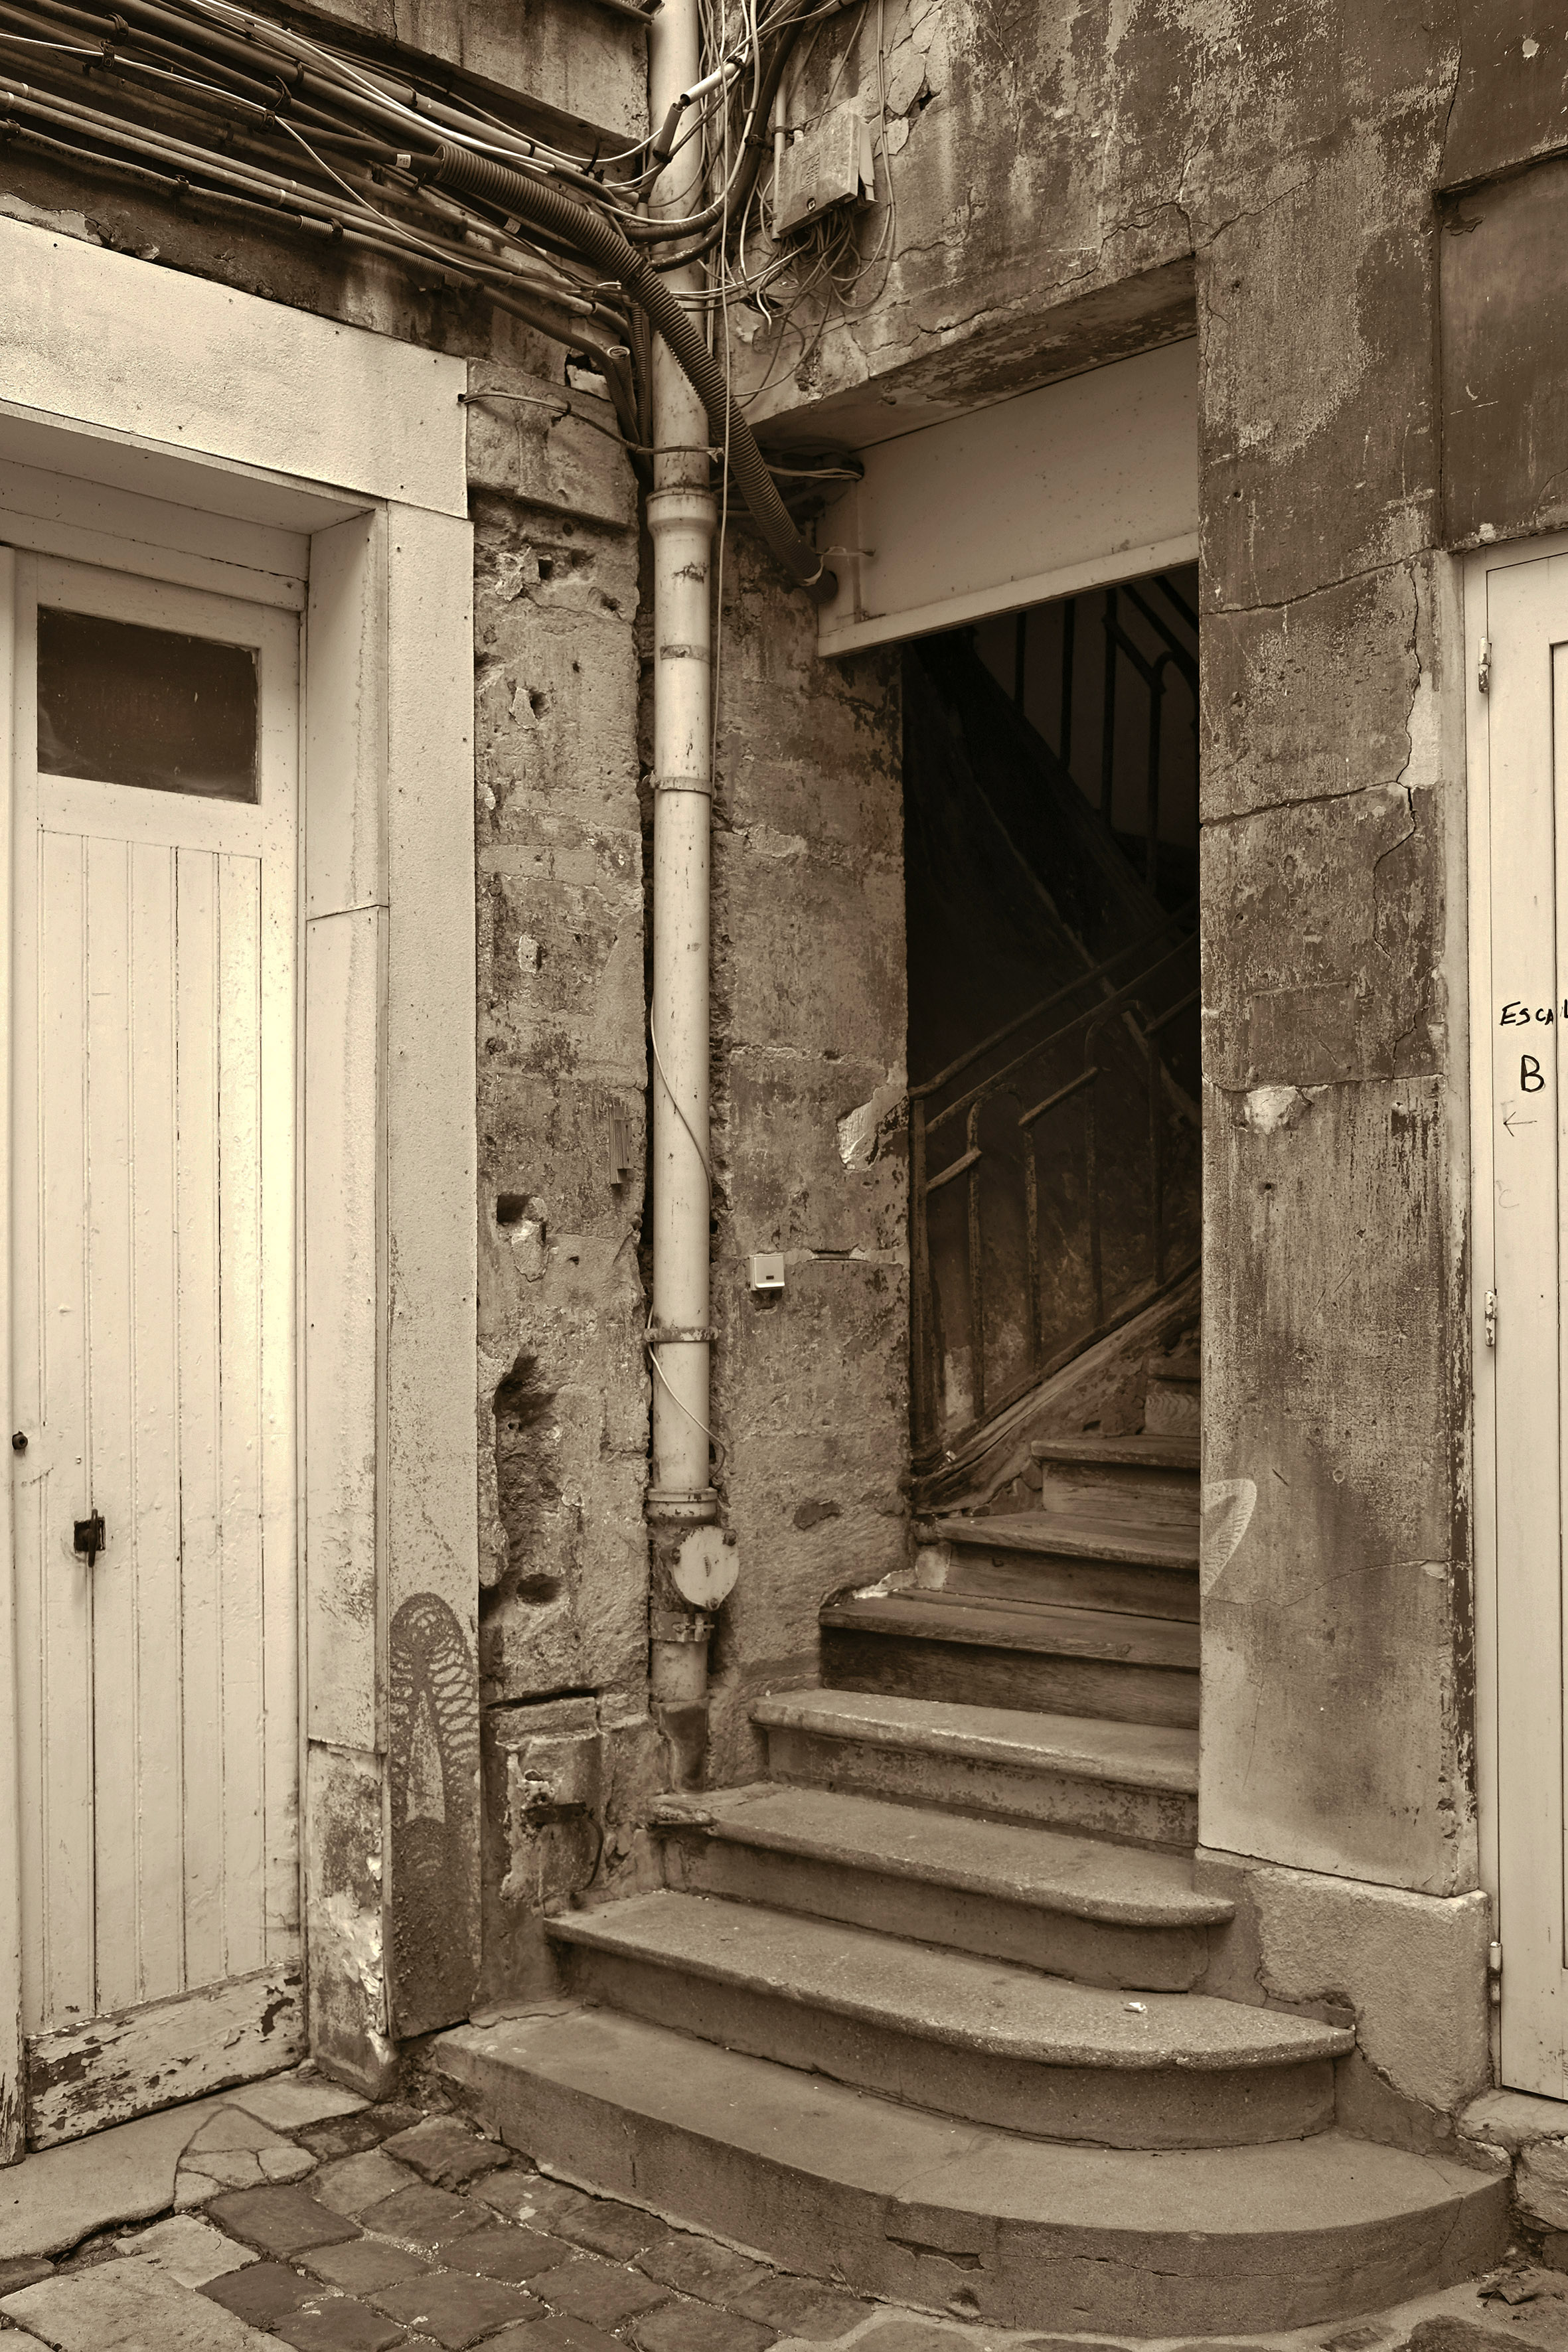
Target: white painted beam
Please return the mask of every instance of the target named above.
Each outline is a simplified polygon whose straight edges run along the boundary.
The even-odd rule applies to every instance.
[[[1195,559],[1198,546],[1197,343],[1188,339],[876,445],[864,451],[865,477],[825,513],[816,534],[839,580],[839,594],[819,615],[819,651],[829,656],[946,628]]]

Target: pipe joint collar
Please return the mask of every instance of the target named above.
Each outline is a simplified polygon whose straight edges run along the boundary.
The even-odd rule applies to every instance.
[[[677,530],[698,530],[711,537],[717,527],[718,500],[711,489],[679,487],[651,490],[646,496],[645,506],[649,531],[657,541],[663,534]]]

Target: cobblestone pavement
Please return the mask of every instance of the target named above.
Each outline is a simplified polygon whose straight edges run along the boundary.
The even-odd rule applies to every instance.
[[[60,2260],[27,2259],[0,2263],[0,2323],[68,2352],[258,2352],[284,2344],[300,2352],[385,2352],[401,2346],[517,2352],[816,2352],[848,2342],[869,2352],[1045,2352],[1051,2339],[934,2320],[847,2295],[821,2281],[779,2272],[638,2210],[551,2180],[458,2117],[363,2104],[318,2079],[298,2076],[245,2087],[196,2130],[177,2174],[174,2214],[150,2225],[100,2235]]]
[[[148,2224],[102,2232],[56,2261],[36,2256],[0,2262],[0,2329],[60,2352],[392,2352],[395,2347],[438,2347],[451,2352],[1131,2352],[1131,2347],[965,2322],[960,2291],[952,2319],[894,2309],[751,2259],[710,2239],[548,2178],[456,2116],[363,2103],[306,2071],[237,2089],[196,2125],[174,2179],[174,2213]],[[1516,2258],[1495,2280],[1381,2315],[1369,2326],[1328,2327],[1184,2352],[1568,2352],[1568,2280]]]

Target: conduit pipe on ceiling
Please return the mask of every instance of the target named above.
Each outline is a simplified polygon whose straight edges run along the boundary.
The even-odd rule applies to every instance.
[[[654,569],[653,776],[654,823],[652,1027],[653,1475],[647,1499],[651,1548],[651,1676],[653,1706],[666,1741],[674,1787],[700,1786],[707,1750],[708,1615],[687,1605],[675,1581],[681,1542],[718,1511],[710,1479],[710,846],[713,721],[710,572],[717,503],[710,484],[708,410],[689,374],[661,333],[651,343],[655,486],[646,499]],[[664,0],[650,23],[650,119],[658,121],[701,70],[698,0]],[[694,141],[657,182],[651,206],[676,215],[690,210],[701,171]],[[671,274],[670,295],[703,285],[700,263]]]

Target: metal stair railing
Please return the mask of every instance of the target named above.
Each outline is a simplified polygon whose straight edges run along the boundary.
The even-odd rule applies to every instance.
[[[1162,950],[1132,975],[978,1076],[975,1066],[1090,985],[1104,990],[1114,968],[1151,941],[1138,940],[1004,1025],[932,1077],[910,1089],[912,1429],[916,1467],[925,1466],[1118,1324],[1196,1261],[1171,1266],[1166,1192],[1166,1133],[1171,1097],[1184,1099],[1162,1039],[1199,1002],[1197,937],[1189,934]],[[984,1146],[980,1136],[986,1108],[1002,1097],[1035,1095],[1016,1119],[1022,1137],[1026,1259],[1028,1365],[1025,1373],[994,1394],[986,1366]],[[1150,1265],[1147,1286],[1107,1309],[1105,1266],[1106,1168],[1103,1158],[1104,1085],[1119,1082],[1125,1099],[1137,1080],[1106,1053],[1106,1030],[1113,1022],[1128,1034],[1142,1062]],[[1090,1309],[1067,1328],[1044,1328],[1041,1253],[1041,1139],[1056,1113],[1082,1098],[1082,1222],[1089,1272]],[[931,1203],[956,1182],[967,1186],[963,1265],[969,1329],[972,1420],[960,1431],[942,1428],[937,1275],[932,1254]],[[1058,1162],[1058,1209],[1070,1198],[1065,1153]],[[952,1153],[932,1172],[930,1164],[937,1144]],[[1143,1001],[1171,994],[1175,1000],[1152,1012]]]

